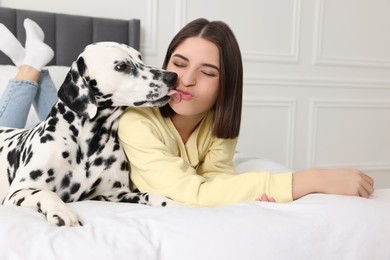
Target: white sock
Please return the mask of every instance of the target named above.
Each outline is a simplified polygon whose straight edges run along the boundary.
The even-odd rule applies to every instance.
[[[24,21],[24,25],[26,32],[26,37],[25,50],[26,54],[24,59],[23,64],[33,67],[39,71],[45,66],[49,63],[54,56],[54,51],[47,44],[43,42],[44,38],[44,33],[37,23],[36,23],[30,19],[26,18]]]
[[[0,51],[4,52],[12,61],[18,68],[22,64],[25,57],[25,50],[19,41],[4,25],[0,23]]]

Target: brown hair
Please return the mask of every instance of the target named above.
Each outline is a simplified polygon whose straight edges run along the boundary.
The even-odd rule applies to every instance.
[[[200,37],[214,43],[219,48],[220,64],[220,83],[219,93],[214,108],[214,117],[213,136],[226,139],[238,137],[240,128],[241,120],[243,81],[243,68],[240,49],[234,34],[227,24],[221,21],[209,21],[203,18],[199,18],[189,23],[178,32],[169,45],[163,64],[163,69],[166,69],[172,54],[181,43],[188,38],[193,37]],[[168,104],[160,108],[161,116],[168,117],[175,113]]]

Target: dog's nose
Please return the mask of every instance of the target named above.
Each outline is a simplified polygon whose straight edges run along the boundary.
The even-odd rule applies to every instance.
[[[177,74],[173,72],[166,72],[163,77],[163,82],[167,84],[171,84],[172,85],[176,83],[177,78]]]

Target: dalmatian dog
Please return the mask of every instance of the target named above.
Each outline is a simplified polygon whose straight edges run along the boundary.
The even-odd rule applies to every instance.
[[[112,42],[102,42],[88,45],[73,64],[58,92],[59,101],[54,105],[46,120],[31,129],[0,128],[0,200],[5,205],[13,205],[33,208],[44,215],[49,222],[61,226],[78,226],[82,224],[76,215],[66,203],[90,199],[119,202],[139,203],[154,206],[168,206],[174,202],[162,196],[129,191],[129,168],[127,159],[118,140],[118,118],[127,106],[144,107],[165,105],[170,99],[177,77],[175,73],[147,66],[142,62],[140,54],[129,46]]]

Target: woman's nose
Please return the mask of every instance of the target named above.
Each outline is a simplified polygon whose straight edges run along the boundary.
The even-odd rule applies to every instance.
[[[190,71],[187,71],[178,76],[179,79],[182,84],[187,87],[190,86],[194,86],[196,83],[196,78],[195,73]]]

